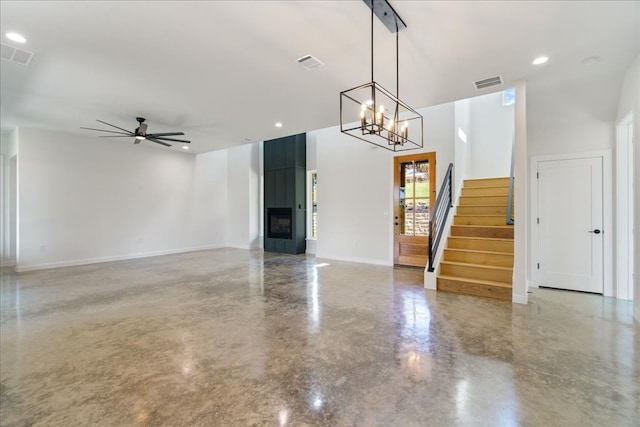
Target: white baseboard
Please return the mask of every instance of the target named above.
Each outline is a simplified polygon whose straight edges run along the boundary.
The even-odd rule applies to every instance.
[[[250,245],[226,245],[226,247],[236,249],[248,250],[255,249],[255,247],[253,247]]]
[[[393,262],[391,261],[380,260],[360,258],[342,257],[338,257],[330,255],[320,254],[316,254],[315,257],[318,258],[323,259],[340,261],[356,263],[367,264],[379,265],[384,266],[393,266]]]
[[[8,260],[2,260],[1,263],[1,267],[15,267],[16,265],[16,260],[6,259]]]
[[[306,239],[306,253],[309,254],[315,255],[317,251],[317,240],[315,239]]]
[[[512,301],[513,303],[522,304],[528,304],[528,295],[519,295],[513,294],[512,297]]]
[[[23,272],[47,269],[86,265],[91,264],[109,262],[119,261],[150,257],[183,253],[205,250],[218,249],[226,247],[226,245],[211,245],[206,246],[187,248],[140,253],[127,255],[104,257],[76,260],[38,264],[26,265],[20,265],[15,268],[16,272]]]

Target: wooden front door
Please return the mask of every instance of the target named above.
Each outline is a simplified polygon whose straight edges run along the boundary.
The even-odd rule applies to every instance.
[[[431,208],[435,202],[436,189],[435,184],[435,153],[426,153],[408,156],[402,156],[394,158],[394,264],[401,265],[425,267],[428,257],[428,243],[429,221]]]

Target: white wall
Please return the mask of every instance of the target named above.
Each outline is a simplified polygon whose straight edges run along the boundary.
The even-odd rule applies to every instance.
[[[514,178],[514,207],[516,214],[514,228],[514,261],[512,291],[512,301],[516,303],[527,304],[528,300],[528,269],[530,249],[529,242],[530,237],[529,230],[529,219],[528,202],[529,198],[528,173],[528,114],[528,93],[525,81],[517,81],[514,86],[516,91],[515,108],[515,129]]]
[[[455,182],[454,186],[456,190],[456,200],[464,179],[470,178],[470,148],[469,141],[471,133],[470,99],[460,100],[455,102],[455,109],[454,113],[455,117],[455,157],[454,170]]]
[[[391,245],[389,238],[389,230],[391,218],[389,198],[393,184],[389,166],[389,155],[385,150],[344,135],[339,130],[339,126],[310,132],[317,140],[317,154],[316,163],[318,174],[318,233],[316,251],[318,257],[369,263],[391,265],[388,252]]]
[[[2,202],[0,218],[1,218],[0,225],[2,238],[0,240],[1,249],[0,262],[2,266],[14,265],[16,260],[17,238],[16,218],[17,210],[16,202],[17,182],[17,154],[18,146],[17,142],[18,134],[18,129],[12,132],[0,135],[0,154],[2,157],[2,172],[0,190],[2,195],[0,199]]]
[[[411,155],[423,152],[425,153],[432,152],[436,152],[436,176],[437,188],[439,189],[449,164],[454,162],[454,168],[456,159],[455,132],[455,103],[447,103],[416,110],[424,116],[424,148],[420,150],[398,153],[399,156],[406,155]],[[391,169],[394,164],[391,162]]]
[[[498,92],[469,99],[470,117],[470,127],[471,131],[468,140],[470,152],[470,165],[469,178],[507,177],[510,173],[510,168],[514,127],[514,105],[503,106],[503,92]]]
[[[228,170],[227,174],[228,194],[228,201],[227,246],[246,249],[259,247],[259,226],[261,218],[260,207],[260,183],[259,144],[255,143],[236,147],[226,150],[228,157]]]
[[[318,234],[316,251],[317,257],[387,265],[393,265],[393,153],[339,133],[339,126],[308,132],[307,139],[314,142],[308,145],[308,166],[313,164],[318,172]],[[442,105],[419,110],[425,119],[423,152],[436,152],[436,180],[439,187],[449,163],[454,162],[454,103]],[[416,150],[403,154],[417,154]]]
[[[227,185],[227,152],[217,152],[196,156],[155,147],[34,129],[21,128],[19,134],[19,241],[17,269],[22,270],[127,258],[226,245]]]
[[[575,91],[560,91],[530,84],[527,88],[528,97],[527,110],[527,125],[528,157],[553,154],[595,151],[613,149],[615,141],[615,129],[610,117],[601,117],[586,108],[582,99],[573,99]]]
[[[640,214],[640,175],[640,148],[638,144],[640,141],[640,55],[638,55],[633,63],[627,71],[623,82],[617,115],[617,120],[624,118],[627,114],[632,113],[634,122],[634,157],[635,173],[634,180],[635,184],[634,191],[634,199],[635,203],[634,210],[636,213],[634,220],[635,238],[634,244],[635,248],[634,259],[635,270],[634,283],[634,317],[640,323],[640,274],[638,274],[638,268],[640,265]]]
[[[614,128],[613,123],[594,119],[592,120],[586,119],[561,124],[557,127],[551,126],[538,126],[534,127],[530,126],[528,131],[529,147],[529,157],[533,157],[541,155],[596,151],[612,149],[614,144]]]

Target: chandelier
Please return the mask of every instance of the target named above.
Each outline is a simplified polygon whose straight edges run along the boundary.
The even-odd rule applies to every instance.
[[[399,30],[407,26],[386,0],[363,0],[371,9],[371,82],[340,92],[340,127],[341,132],[375,145],[394,151],[403,151],[423,148],[423,117],[399,98],[399,69],[398,36]],[[396,32],[396,95],[384,88],[374,80],[374,49],[373,36],[374,12],[392,33]]]

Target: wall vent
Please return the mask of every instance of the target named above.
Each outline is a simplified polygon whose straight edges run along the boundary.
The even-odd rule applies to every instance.
[[[302,57],[297,59],[297,62],[303,66],[306,69],[310,71],[314,69],[318,68],[324,65],[325,64],[313,56],[311,55],[306,55]]]
[[[493,86],[499,85],[503,84],[501,76],[495,76],[489,78],[483,79],[475,82],[476,89],[478,90]]]
[[[13,47],[4,43],[0,43],[0,50],[1,58],[24,65],[29,65],[32,59],[33,59],[34,53],[21,49]]]

